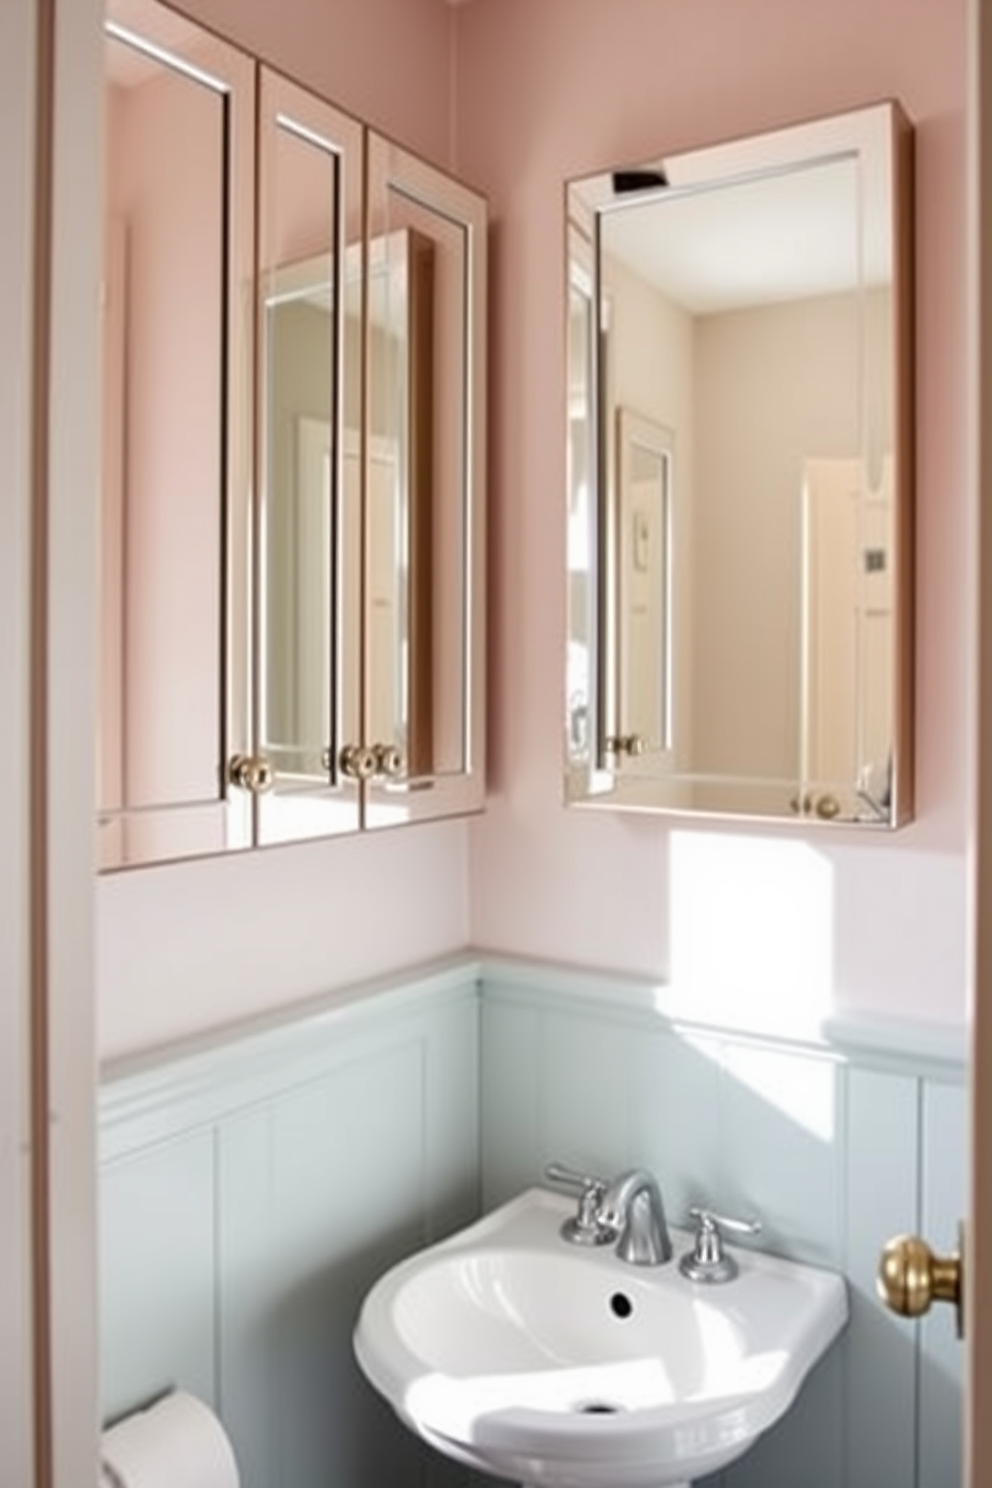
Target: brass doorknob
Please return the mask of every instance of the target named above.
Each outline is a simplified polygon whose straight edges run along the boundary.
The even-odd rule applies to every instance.
[[[263,756],[236,754],[230,760],[228,770],[229,780],[233,785],[259,795],[269,790],[274,782],[274,773],[270,762]]]
[[[342,747],[339,757],[340,769],[347,778],[366,781],[375,773],[377,765],[375,750],[367,746],[355,744],[349,744]]]
[[[934,1302],[952,1302],[957,1310],[959,1336],[962,1328],[963,1267],[960,1253],[938,1257],[924,1240],[917,1236],[899,1235],[887,1242],[881,1253],[877,1282],[878,1294],[890,1309],[902,1316],[916,1318],[927,1312]]]

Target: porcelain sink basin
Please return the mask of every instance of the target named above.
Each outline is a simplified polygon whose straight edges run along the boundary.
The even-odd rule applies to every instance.
[[[690,1282],[675,1263],[643,1268],[620,1261],[610,1248],[579,1248],[562,1239],[559,1226],[575,1206],[559,1195],[532,1188],[451,1238],[400,1262],[374,1285],[364,1302],[355,1332],[355,1354],[367,1378],[412,1429],[442,1452],[474,1467],[521,1483],[566,1488],[664,1488],[715,1472],[740,1455],[788,1409],[810,1369],[846,1325],[847,1287],[838,1275],[748,1250],[733,1250],[741,1270],[735,1280],[714,1286]],[[676,1256],[692,1247],[689,1235],[673,1230]]]

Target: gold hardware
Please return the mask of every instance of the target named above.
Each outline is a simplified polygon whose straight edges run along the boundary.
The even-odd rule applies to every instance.
[[[958,1335],[962,1332],[963,1268],[960,1253],[938,1257],[926,1242],[918,1236],[899,1235],[890,1240],[884,1247],[880,1257],[877,1286],[879,1296],[891,1310],[902,1316],[916,1318],[927,1312],[934,1302],[949,1302],[954,1304],[957,1314]]]
[[[339,765],[342,772],[346,777],[362,781],[369,779],[376,771],[377,764],[375,751],[366,745],[350,744],[342,747],[339,757]]]
[[[607,736],[604,742],[605,751],[620,756],[636,757],[644,753],[646,747],[645,742],[639,734],[633,734]]]
[[[231,784],[255,794],[260,794],[268,791],[274,783],[274,772],[270,763],[264,756],[255,756],[236,753],[230,760],[228,773]]]
[[[821,820],[835,820],[842,814],[842,806],[837,797],[831,794],[824,794],[818,797],[814,796],[811,792],[807,792],[802,796],[794,796],[790,798],[790,808],[793,813],[805,816],[815,813]]]
[[[374,746],[376,773],[394,778],[402,774],[404,763],[402,753],[398,747],[394,745],[380,743]]]

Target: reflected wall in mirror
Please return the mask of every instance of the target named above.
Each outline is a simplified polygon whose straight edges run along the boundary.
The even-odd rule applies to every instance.
[[[574,181],[568,186],[568,644],[565,729],[567,799],[576,804],[898,826],[912,813],[912,398],[911,133],[898,106],[886,104]]]
[[[106,232],[104,485],[101,518],[102,659],[98,788],[100,867],[116,868],[479,810],[483,805],[484,406],[486,211],[482,198],[277,73],[152,0],[111,0],[106,19]]]

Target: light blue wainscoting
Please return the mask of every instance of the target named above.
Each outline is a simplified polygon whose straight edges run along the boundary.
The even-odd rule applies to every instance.
[[[466,962],[361,992],[241,1037],[107,1070],[101,1097],[101,1357],[104,1410],[109,1421],[175,1386],[194,1391],[218,1410],[236,1447],[243,1488],[351,1488],[443,1482],[448,1470],[401,1426],[361,1377],[351,1355],[351,1335],[360,1300],[375,1277],[396,1259],[470,1220],[478,1214],[478,965]]]
[[[921,1232],[940,1251],[956,1250],[958,1220],[965,1212],[967,1119],[963,1036],[925,1028],[835,1026],[804,1041],[751,1036],[743,1029],[677,1022],[663,1014],[664,992],[641,983],[555,968],[490,960],[483,971],[482,1090],[483,1204],[487,1208],[540,1179],[544,1164],[554,1158],[587,1171],[611,1174],[629,1166],[645,1166],[657,1173],[673,1223],[684,1222],[689,1205],[703,1203],[730,1215],[761,1217],[764,1232],[758,1244],[793,1258],[837,1269],[848,1277],[852,1318],[842,1342],[819,1365],[789,1413],[738,1464],[707,1481],[707,1488],[954,1488],[962,1482],[960,1413],[963,1358],[952,1310],[943,1306],[915,1325],[889,1314],[875,1296],[875,1278],[881,1246],[891,1235]]]
[[[101,1102],[102,1395],[109,1420],[176,1384],[199,1394],[217,1407],[235,1443],[245,1488],[442,1488],[481,1481],[419,1445],[366,1385],[351,1357],[351,1330],[364,1291],[387,1265],[536,1181],[550,1158],[609,1173],[644,1164],[659,1175],[673,1221],[697,1202],[764,1221],[763,1246],[846,1273],[853,1314],[844,1340],[818,1368],[788,1415],[736,1466],[708,1482],[710,1488],[955,1488],[961,1481],[959,1420],[962,1352],[946,1307],[916,1325],[894,1318],[875,1301],[874,1277],[881,1244],[895,1232],[919,1230],[939,1249],[953,1249],[965,1190],[965,1061],[960,1041],[925,1030],[842,1028],[805,1041],[750,1036],[744,1029],[672,1021],[654,988],[567,969],[466,959],[361,989],[244,1034],[108,1069]]]

